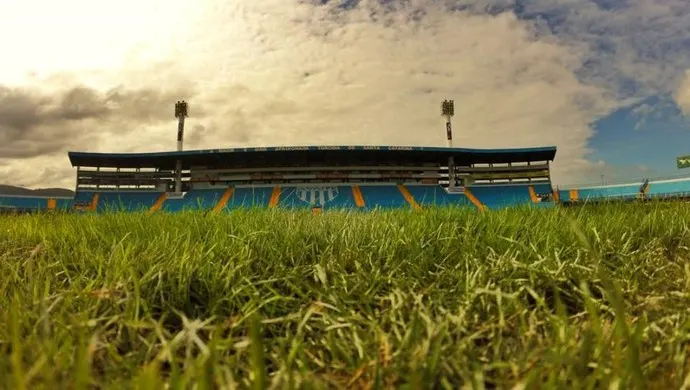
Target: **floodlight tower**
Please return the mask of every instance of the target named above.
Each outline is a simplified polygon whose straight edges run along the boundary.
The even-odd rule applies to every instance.
[[[453,147],[452,138],[452,134],[451,119],[454,115],[454,100],[444,100],[442,103],[442,114],[446,119],[446,128],[448,147],[451,148]],[[456,181],[455,169],[453,156],[451,155],[448,161],[448,170],[449,190],[455,189]]]
[[[184,100],[176,102],[175,107],[175,117],[178,118],[177,148],[178,153],[183,150],[183,139],[185,118],[188,116],[188,105]],[[181,161],[179,158],[176,162],[175,181],[175,193],[182,193],[181,185],[182,167]]]
[[[184,100],[176,102],[175,107],[175,117],[178,118],[178,123],[177,146],[177,151],[182,151],[183,147],[183,139],[185,118],[188,116],[188,104]]]
[[[446,119],[446,128],[448,145],[449,149],[453,147],[452,140],[452,134],[451,119],[454,115],[454,100],[444,100],[442,104],[442,114]]]

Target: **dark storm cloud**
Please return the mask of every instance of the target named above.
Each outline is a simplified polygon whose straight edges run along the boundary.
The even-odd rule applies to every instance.
[[[190,98],[190,92],[181,90],[159,91],[151,89],[130,89],[120,86],[104,93],[84,86],[76,86],[56,94],[48,95],[30,90],[0,86],[0,158],[26,158],[63,151],[78,140],[105,134],[115,125],[120,130],[136,129],[138,125],[154,123],[173,118],[172,108],[175,101],[181,98]]]
[[[104,105],[102,100],[98,93],[91,89],[83,87],[76,87],[66,92],[61,98],[58,106],[50,112],[49,119],[71,121],[95,118],[102,118],[109,113],[108,107]]]
[[[6,128],[9,130],[22,131],[40,124],[42,115],[50,102],[50,99],[39,97],[24,91],[12,89],[6,87],[0,86],[0,128]]]
[[[190,134],[186,137],[186,140],[189,145],[195,145],[200,143],[208,131],[207,127],[203,125],[195,125],[191,130]]]
[[[152,122],[164,120],[168,120],[174,117],[173,105],[175,101],[182,99],[188,99],[190,94],[184,91],[163,91],[150,89],[128,90],[123,87],[118,87],[107,92],[103,98],[103,102],[105,106],[109,107],[109,112],[139,122]]]
[[[205,124],[195,125],[185,136],[185,144],[191,148],[195,148],[209,140],[217,140],[220,142],[227,142],[231,144],[243,144],[249,142],[252,137],[252,133],[256,133],[259,128],[258,121],[253,119],[241,110],[236,109],[234,110],[226,110],[221,117],[233,117],[232,122],[221,125],[216,120],[208,120]]]

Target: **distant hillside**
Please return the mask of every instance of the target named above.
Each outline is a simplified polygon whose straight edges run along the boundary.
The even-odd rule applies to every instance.
[[[74,192],[70,190],[61,188],[42,188],[33,190],[21,187],[8,185],[4,185],[0,184],[0,195],[30,196],[40,196],[63,197],[70,197],[74,196]]]

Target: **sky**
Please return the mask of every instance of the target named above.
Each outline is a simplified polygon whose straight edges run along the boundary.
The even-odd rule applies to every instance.
[[[445,129],[439,108],[443,99],[455,100],[454,146],[476,148],[558,146],[552,177],[556,184],[611,182],[687,174],[675,167],[675,157],[690,153],[690,2],[686,0],[293,0],[121,0],[117,2],[26,0],[0,2],[0,46],[4,49],[0,65],[0,182],[31,187],[74,187],[75,170],[68,164],[67,151],[136,152],[176,149],[175,100],[188,100],[191,109],[185,132],[185,149],[302,145],[375,145],[446,146]]]

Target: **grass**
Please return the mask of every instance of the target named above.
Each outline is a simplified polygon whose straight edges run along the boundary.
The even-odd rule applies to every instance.
[[[271,210],[235,211],[228,215],[179,214],[45,215],[7,216],[0,219],[0,379],[0,387],[16,389],[155,388],[410,388],[551,388],[690,389],[690,229],[690,207],[679,202],[639,206],[632,204],[591,206],[569,209],[511,210],[482,213],[460,209],[358,213],[293,213]]]

